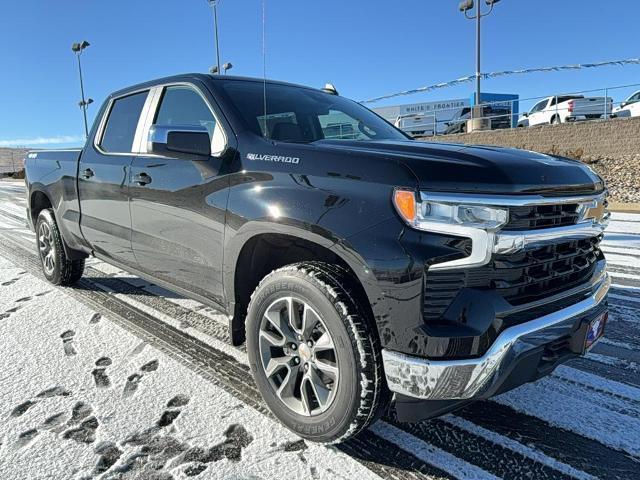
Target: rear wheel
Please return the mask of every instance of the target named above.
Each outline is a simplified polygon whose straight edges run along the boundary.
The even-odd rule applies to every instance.
[[[71,260],[67,258],[63,245],[63,241],[58,228],[52,209],[45,209],[40,212],[36,222],[36,239],[39,256],[43,273],[46,279],[53,284],[65,286],[76,283],[81,277],[84,271],[85,259]]]
[[[384,382],[378,341],[367,315],[351,295],[353,278],[342,267],[316,262],[305,262],[284,267],[267,275],[255,290],[249,306],[247,321],[247,348],[251,367],[259,389],[270,410],[287,427],[306,439],[324,443],[336,443],[350,438],[374,421],[387,405],[389,395]]]
[[[561,122],[560,116],[556,115],[552,117],[551,122],[553,124],[560,124]]]

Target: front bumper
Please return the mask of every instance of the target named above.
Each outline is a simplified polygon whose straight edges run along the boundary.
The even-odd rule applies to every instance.
[[[391,391],[404,396],[427,400],[466,400],[490,397],[499,391],[510,375],[513,367],[531,352],[566,336],[576,336],[583,321],[599,309],[604,302],[611,283],[610,277],[605,272],[595,285],[590,296],[572,305],[542,317],[505,329],[485,354],[479,358],[456,360],[431,360],[384,349],[382,353],[387,383]]]

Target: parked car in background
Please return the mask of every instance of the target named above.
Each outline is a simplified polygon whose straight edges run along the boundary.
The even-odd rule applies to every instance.
[[[640,116],[640,91],[637,91],[628,98],[618,106],[613,109],[612,114],[613,117],[633,117]]]
[[[612,112],[612,98],[608,97],[585,97],[581,95],[562,95],[558,96],[551,96],[539,102],[527,113],[522,116],[528,119],[528,126],[544,124],[553,124],[564,123],[570,121],[595,119],[610,116]]]
[[[431,135],[433,135],[435,131],[435,117],[432,115],[410,114],[398,116],[393,125],[413,137]]]
[[[482,116],[490,120],[492,130],[499,129],[511,128],[511,113],[509,108],[505,106],[491,105],[483,105]],[[466,133],[467,129],[467,122],[471,117],[471,113],[472,107],[464,107],[459,113],[459,114],[446,124],[447,126],[443,134]]]

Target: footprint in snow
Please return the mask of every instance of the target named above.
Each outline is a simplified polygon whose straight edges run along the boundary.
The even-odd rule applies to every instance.
[[[92,372],[96,386],[99,388],[107,388],[111,386],[111,382],[106,372],[106,368],[112,364],[111,358],[107,357],[101,357],[95,362],[96,368]]]
[[[60,335],[63,343],[63,349],[66,356],[72,356],[77,354],[77,351],[75,347],[74,341],[75,331],[71,330],[67,330]]]
[[[21,448],[26,446],[32,442],[34,438],[39,435],[38,429],[30,429],[19,434],[18,438],[15,445],[16,448]]]
[[[167,408],[162,414],[160,418],[156,423],[156,426],[162,428],[171,425],[178,417],[182,411],[182,407],[186,406],[189,403],[190,399],[187,395],[179,394],[171,399],[167,404]]]
[[[208,468],[210,464],[221,460],[225,458],[233,462],[239,462],[242,458],[242,451],[253,441],[253,437],[242,425],[234,424],[228,427],[224,434],[225,440],[210,447],[195,446],[178,439],[170,434],[165,434],[161,427],[171,424],[179,414],[182,407],[189,403],[189,398],[185,395],[178,395],[170,400],[167,404],[167,408],[156,425],[131,435],[122,442],[122,446],[138,446],[138,450],[132,453],[113,470],[113,474],[134,474],[135,478],[172,478],[166,469],[184,465],[183,474],[188,477],[197,476]],[[167,412],[174,412],[170,416]]]
[[[45,421],[44,427],[50,429],[56,433],[60,433],[69,428],[77,425],[91,415],[93,412],[92,406],[82,401],[79,401],[72,407],[71,416],[65,423],[63,414],[57,414],[50,417]]]
[[[28,297],[23,297],[19,299],[18,299],[14,302],[18,303],[30,301],[33,298],[30,296],[26,296]]]
[[[96,313],[90,318],[89,323],[91,324],[95,324],[99,323],[102,317],[103,316],[99,313]]]
[[[9,286],[13,284],[20,279],[16,277],[16,278],[11,279],[2,283],[1,285],[4,286]]]
[[[132,396],[138,388],[141,381],[145,373],[149,373],[154,372],[158,369],[159,365],[158,360],[153,360],[140,367],[140,372],[133,373],[128,377],[122,392],[122,397],[124,398]]]
[[[57,396],[70,396],[71,392],[61,387],[57,386],[43,391],[37,394],[35,398],[26,401],[20,404],[14,408],[10,414],[10,417],[15,418],[19,417],[23,415],[32,407],[42,400],[47,398],[51,398]]]
[[[4,313],[0,314],[0,320],[8,318],[14,313],[18,311],[21,307],[22,306],[17,306],[15,307],[14,307],[5,311]]]
[[[123,453],[113,442],[105,441],[100,443],[95,447],[94,452],[100,456],[94,469],[94,475],[99,475],[109,470],[119,459]]]
[[[95,416],[92,416],[82,422],[78,427],[67,430],[63,434],[63,439],[70,439],[80,443],[93,443],[96,437],[95,434],[99,426],[99,422]]]

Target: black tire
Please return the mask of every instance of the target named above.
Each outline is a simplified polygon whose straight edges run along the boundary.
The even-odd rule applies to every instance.
[[[55,285],[66,286],[74,284],[82,277],[85,264],[85,259],[71,260],[67,258],[63,244],[63,240],[60,234],[52,209],[44,209],[40,213],[37,219],[35,228],[36,234],[36,244],[44,276],[51,283]],[[45,239],[43,233],[49,231],[49,238]],[[51,252],[51,258],[45,260],[48,252]],[[45,244],[49,246],[49,250],[44,248]]]
[[[264,400],[271,411],[285,426],[303,438],[320,443],[338,443],[354,436],[376,420],[387,408],[390,396],[384,378],[379,341],[373,323],[356,294],[355,279],[343,267],[319,262],[304,262],[286,266],[270,273],[260,283],[252,295],[248,310],[246,325],[247,350],[253,375]],[[332,399],[326,410],[316,414],[306,416],[298,413],[285,404],[277,394],[265,371],[261,354],[259,337],[265,313],[278,299],[287,296],[294,297],[312,307],[318,314],[333,340],[337,368],[339,376]],[[298,353],[302,359],[302,343]]]
[[[554,115],[551,120],[551,124],[560,124],[561,122],[561,120],[559,116],[558,115]]]

